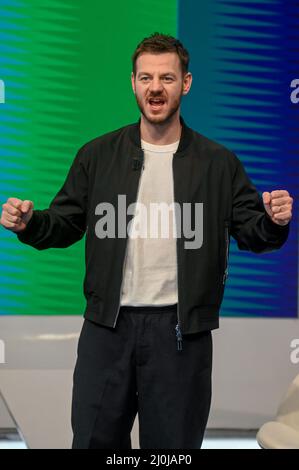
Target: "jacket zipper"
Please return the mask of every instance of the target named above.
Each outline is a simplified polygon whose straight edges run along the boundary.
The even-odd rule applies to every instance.
[[[126,260],[128,247],[128,238],[126,238],[126,243],[124,259],[122,269],[122,276],[120,289],[119,296],[119,301],[117,313],[114,323],[113,328],[115,328],[118,318],[120,310],[121,302],[121,296],[124,279],[124,273]],[[139,178],[137,191],[136,202],[138,201],[138,197],[140,186],[142,173],[144,169],[144,159],[143,162],[141,172]]]
[[[175,328],[176,335],[177,341],[177,349],[178,351],[182,351],[183,345],[183,341],[181,328],[181,324],[179,308],[179,256],[178,243],[178,239],[176,236],[176,252],[177,272],[177,289],[178,293],[177,314],[177,324]],[[174,177],[174,171],[173,174],[173,189],[174,201],[175,203],[175,198]],[[177,223],[174,211],[174,216],[175,224]],[[174,161],[174,157],[173,155],[173,159]],[[176,234],[177,236],[177,232],[176,230]]]
[[[229,236],[228,225],[226,222],[225,229],[225,241],[226,245],[225,262],[225,268],[223,276],[223,283],[224,285],[228,277],[228,264],[229,246]]]
[[[124,275],[125,265],[127,254],[128,245],[128,241],[127,239],[126,244],[124,260],[122,268],[122,276],[120,289],[119,294],[119,301],[117,313],[114,323],[113,327],[115,329],[118,318],[120,310],[121,298],[122,289],[124,280]]]

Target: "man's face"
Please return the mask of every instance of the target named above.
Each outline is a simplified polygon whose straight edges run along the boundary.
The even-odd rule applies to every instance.
[[[179,112],[180,104],[182,95],[187,94],[191,86],[192,78],[190,72],[183,76],[179,57],[175,52],[157,54],[147,53],[143,53],[137,58],[136,65],[136,77],[132,72],[132,84],[133,90],[136,96],[136,100],[143,117],[149,122],[153,124],[160,124],[165,123],[170,120],[172,116]]]

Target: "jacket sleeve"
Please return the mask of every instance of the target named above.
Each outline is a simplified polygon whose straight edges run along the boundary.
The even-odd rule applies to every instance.
[[[273,222],[267,213],[264,207],[262,198],[259,194],[247,175],[239,159],[234,154],[235,162],[235,170],[233,178],[233,186],[232,219],[231,234],[236,240],[240,249],[260,253],[274,250],[280,248],[287,239],[289,231],[289,225],[281,226]]]
[[[40,210],[34,210],[33,215],[24,231],[16,233],[20,241],[33,247],[39,250],[50,248],[64,248],[69,246],[80,240],[83,237],[86,230],[88,190],[88,177],[87,170],[84,166],[86,163],[84,157],[84,146],[78,152],[69,171],[66,179],[62,187],[52,201],[48,209]]]

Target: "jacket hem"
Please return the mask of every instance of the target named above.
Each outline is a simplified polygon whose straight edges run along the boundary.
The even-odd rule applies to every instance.
[[[218,310],[213,309],[207,309],[202,310],[198,309],[188,316],[187,321],[182,321],[182,334],[185,335],[207,331],[219,328],[219,319]],[[114,328],[114,317],[111,321],[107,316],[107,312],[105,316],[97,311],[86,309],[83,315],[85,319],[93,322],[101,326],[107,327]]]

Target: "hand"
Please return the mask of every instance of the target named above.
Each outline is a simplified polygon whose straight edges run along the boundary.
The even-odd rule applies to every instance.
[[[20,232],[24,230],[32,216],[33,212],[33,202],[28,200],[23,201],[19,199],[15,198],[9,198],[6,203],[3,204],[2,207],[3,208],[0,220],[0,224],[7,229],[16,232]]]
[[[268,214],[273,222],[281,226],[286,225],[289,223],[292,217],[292,209],[293,199],[286,190],[277,190],[270,192],[264,192],[262,196],[265,209]]]

